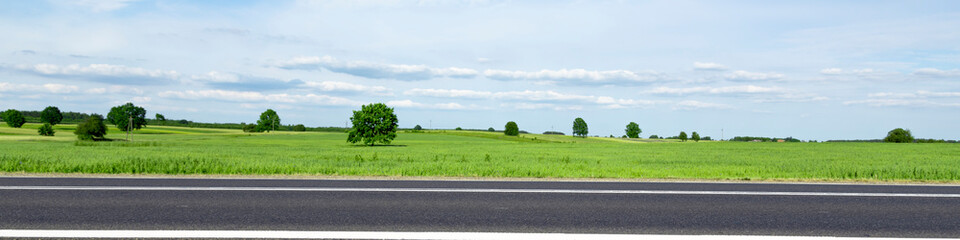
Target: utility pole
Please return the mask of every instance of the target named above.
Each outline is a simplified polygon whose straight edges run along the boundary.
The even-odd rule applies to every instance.
[[[130,116],[129,119],[127,127],[127,141],[130,141],[130,136],[132,128],[132,116]]]
[[[724,139],[724,130],[722,127],[721,132],[721,141],[725,140]]]

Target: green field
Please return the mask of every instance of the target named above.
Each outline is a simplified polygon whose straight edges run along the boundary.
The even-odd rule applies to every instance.
[[[429,176],[462,177],[705,179],[728,180],[819,180],[955,182],[960,179],[960,144],[824,143],[680,142],[658,140],[642,141],[602,138],[576,138],[568,136],[530,134],[519,137],[508,137],[498,133],[467,131],[437,131],[421,133],[400,133],[392,146],[358,146],[347,143],[345,133],[289,132],[249,134],[234,130],[150,126],[135,133],[132,141],[78,142],[72,133],[73,125],[57,125],[57,137],[42,137],[37,135],[38,124],[27,124],[21,130],[0,126],[0,172],[43,173],[291,175],[356,176]],[[107,137],[122,140],[124,134],[112,128]]]

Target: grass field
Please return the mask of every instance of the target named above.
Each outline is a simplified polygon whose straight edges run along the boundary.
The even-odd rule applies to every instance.
[[[530,134],[519,137],[507,137],[499,133],[464,131],[440,131],[421,133],[400,133],[392,146],[357,146],[347,143],[345,133],[292,132],[249,134],[236,130],[202,129],[150,126],[134,134],[133,141],[77,142],[71,125],[58,125],[56,137],[37,137],[37,124],[27,124],[21,130],[0,126],[0,172],[55,173],[202,174],[377,176],[520,177],[547,178],[646,178],[669,179],[786,180],[854,180],[954,182],[960,180],[960,144],[816,143],[688,142],[660,141],[650,142],[600,138],[576,138],[568,136]],[[108,138],[122,139],[124,134],[111,128]]]

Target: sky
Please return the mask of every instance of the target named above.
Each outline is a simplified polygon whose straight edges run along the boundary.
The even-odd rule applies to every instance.
[[[681,130],[715,138],[739,136],[793,137],[804,140],[878,139],[894,128],[907,128],[918,138],[960,139],[960,1],[375,1],[213,1],[53,0],[49,1],[0,1],[0,109],[39,110],[52,105],[66,111],[106,114],[111,107],[130,102],[168,118],[208,122],[253,123],[266,108],[278,111],[283,124],[304,124],[308,126],[347,126],[352,112],[365,104],[381,102],[395,109],[400,127],[502,129],[507,121],[516,121],[521,129],[530,132],[558,131],[571,134],[573,120],[581,116],[589,125],[589,135],[622,136],[629,121],[639,123],[643,135],[676,136]]]

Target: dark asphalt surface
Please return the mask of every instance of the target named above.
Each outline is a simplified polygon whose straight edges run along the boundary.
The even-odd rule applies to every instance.
[[[960,237],[960,198],[813,196],[687,195],[530,193],[351,192],[235,191],[88,191],[66,190],[0,190],[0,229],[115,229],[138,230],[172,229],[209,230],[265,230],[520,232],[675,234],[922,237]],[[900,193],[960,193],[960,186],[901,185],[793,184],[611,182],[545,182],[326,180],[139,179],[107,178],[19,178],[0,178],[0,186],[154,186],[177,187],[300,187],[538,189],[733,191]]]

